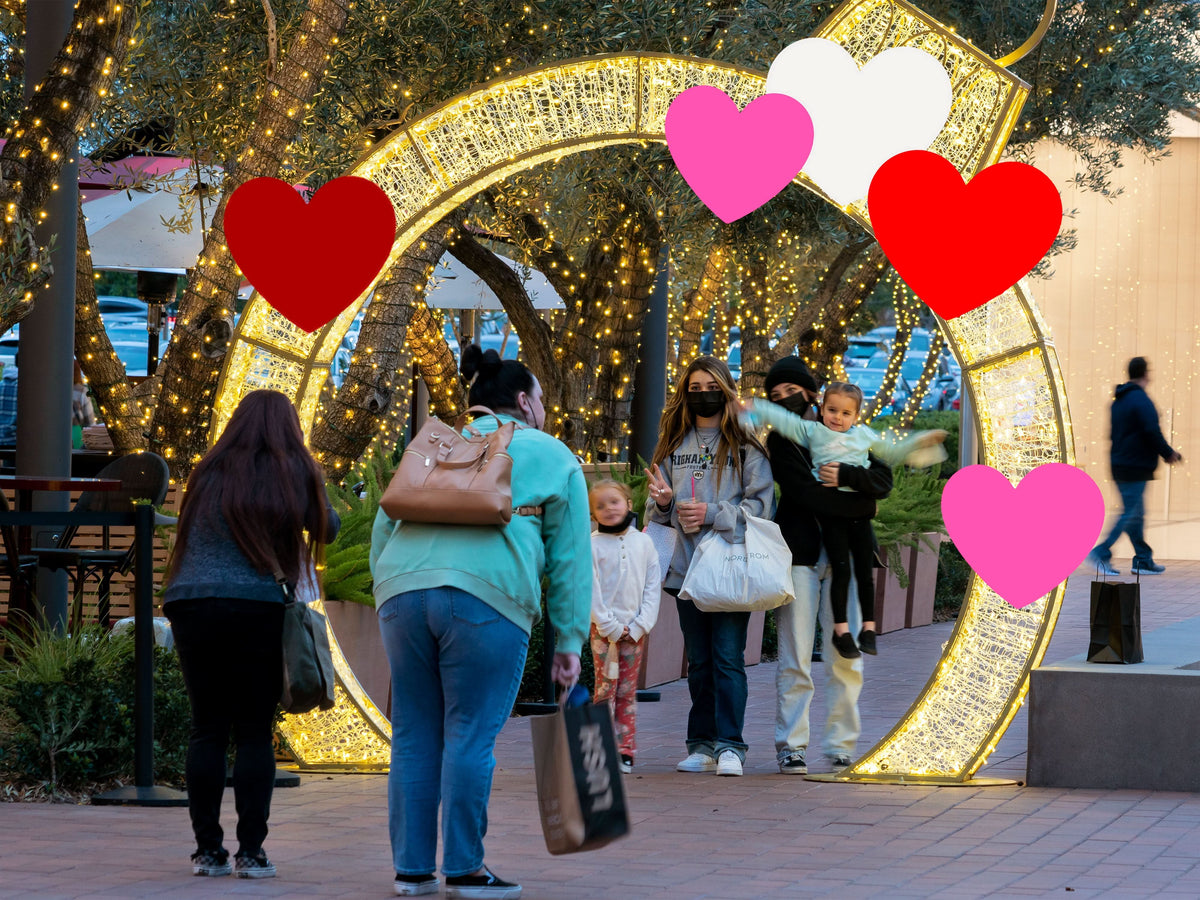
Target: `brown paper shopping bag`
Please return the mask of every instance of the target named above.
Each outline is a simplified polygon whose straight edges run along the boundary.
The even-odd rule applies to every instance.
[[[629,832],[628,813],[620,770],[613,723],[608,706],[588,704],[563,709],[549,715],[530,717],[538,802],[543,831],[548,851],[555,855],[596,849]]]

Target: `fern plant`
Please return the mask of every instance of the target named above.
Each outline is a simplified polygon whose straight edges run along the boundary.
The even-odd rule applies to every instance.
[[[341,527],[335,540],[327,547],[322,581],[325,599],[353,602],[374,607],[373,581],[369,568],[371,533],[382,493],[391,476],[391,466],[389,458],[377,449],[361,461],[359,470],[361,497],[351,488],[327,482],[327,489],[331,504],[341,519]]]

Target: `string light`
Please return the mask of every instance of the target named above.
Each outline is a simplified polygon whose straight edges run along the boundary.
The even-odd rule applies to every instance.
[[[662,140],[662,122],[671,99],[687,87],[703,83],[721,87],[743,106],[763,91],[763,76],[743,69],[682,57],[630,54],[549,66],[509,78],[449,101],[380,146],[352,173],[374,180],[392,196],[401,224],[393,258],[466,198],[513,175],[565,155],[621,143]],[[1029,670],[1045,652],[1061,600],[1061,588],[1026,609],[1016,611],[974,580],[955,631],[930,684],[894,729],[841,778],[962,782],[970,778],[992,750],[1023,699]],[[981,308],[942,326],[963,365],[964,379],[976,400],[986,461],[1015,481],[1042,461],[1074,462],[1073,445],[1061,376],[1039,312],[1019,286]],[[932,146],[968,177],[999,156],[1028,88],[947,29],[899,0],[863,0],[844,4],[819,35],[838,41],[861,63],[887,47],[902,44],[924,47],[947,66],[957,94],[947,127]],[[255,296],[243,315],[217,399],[212,438],[217,434],[244,391],[259,387],[279,388],[295,399],[307,428],[315,418],[325,370],[359,303],[313,336],[300,333]],[[331,711],[330,733],[381,736],[381,729],[364,720],[366,704],[351,673],[343,681],[353,702]],[[717,353],[733,319],[761,332],[774,324],[723,306],[729,297],[713,297]],[[738,258],[740,289],[756,297],[773,278],[794,273],[764,273],[756,258]],[[860,263],[861,284],[879,275],[879,262]],[[845,214],[868,226],[865,207],[855,204]],[[567,371],[587,362],[563,357]],[[633,271],[653,263],[638,259]]]

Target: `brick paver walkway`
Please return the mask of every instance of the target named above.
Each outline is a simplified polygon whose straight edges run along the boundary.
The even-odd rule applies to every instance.
[[[1200,794],[1038,789],[1024,787],[944,788],[821,784],[775,774],[773,747],[773,664],[750,669],[747,775],[741,779],[676,774],[672,766],[682,756],[687,687],[679,682],[662,688],[662,703],[641,705],[639,766],[627,785],[635,821],[632,836],[598,852],[556,858],[546,854],[537,822],[527,724],[512,719],[502,734],[490,814],[487,861],[504,877],[524,883],[526,898],[764,898],[812,896],[914,898],[1024,897],[1071,892],[1073,897],[1200,896]],[[218,896],[383,898],[391,894],[384,776],[308,775],[300,788],[276,792],[268,849],[281,877],[262,882],[192,878],[188,873],[189,829],[185,810],[0,804],[0,898],[197,898]],[[892,725],[921,689],[953,627],[947,623],[884,636],[881,656],[868,660],[862,750]],[[1200,562],[1171,564],[1167,575],[1143,580],[1143,630],[1200,615]],[[1086,650],[1088,574],[1082,570],[1072,581],[1047,660],[1058,660]],[[981,774],[1024,779],[1026,728],[1022,712]],[[823,677],[818,666],[814,724],[824,722]],[[228,799],[225,825],[232,832],[232,798]]]

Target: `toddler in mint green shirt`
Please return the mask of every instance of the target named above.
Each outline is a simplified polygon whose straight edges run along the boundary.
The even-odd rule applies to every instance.
[[[898,440],[888,440],[865,425],[857,424],[863,400],[862,391],[856,385],[835,382],[827,385],[821,409],[822,422],[806,420],[773,403],[744,402],[740,420],[749,428],[769,425],[785,437],[809,449],[815,478],[820,481],[820,467],[833,462],[867,467],[869,452],[892,465],[902,462],[918,466],[931,465],[947,458],[942,444],[946,431],[916,432]],[[844,658],[856,658],[863,652],[876,654],[873,564],[875,541],[870,518],[829,515],[817,515],[831,570],[831,603],[834,620],[833,645]],[[864,623],[857,645],[847,626],[848,591],[852,564]]]

